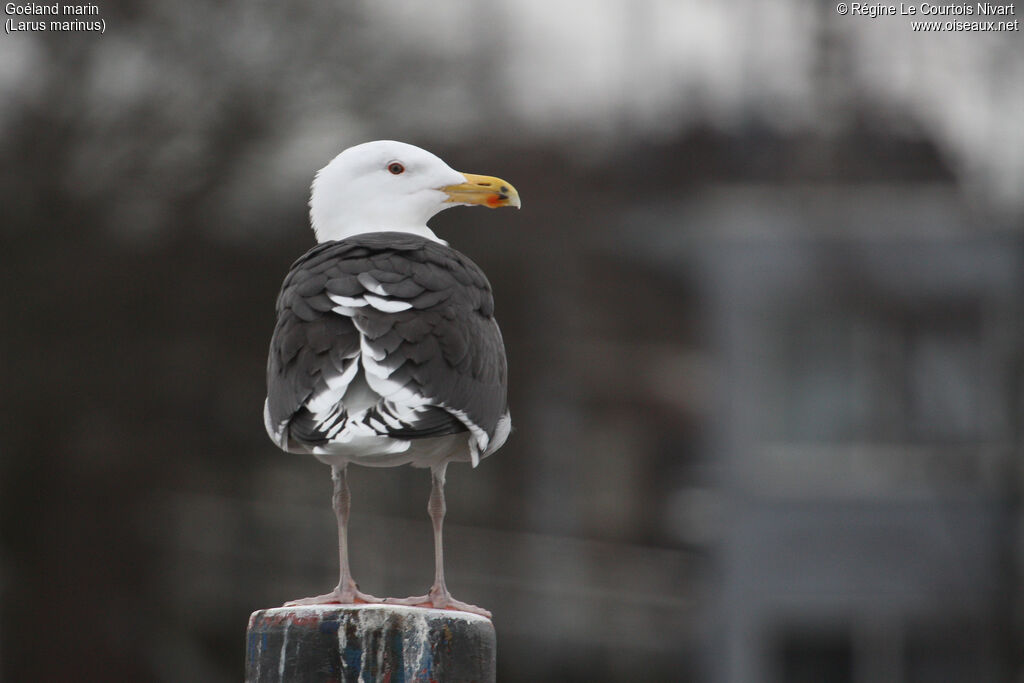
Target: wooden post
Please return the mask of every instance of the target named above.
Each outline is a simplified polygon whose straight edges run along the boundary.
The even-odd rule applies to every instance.
[[[378,681],[495,683],[496,634],[489,619],[464,612],[376,604],[356,605],[321,605],[273,608],[254,612],[249,619],[246,654],[246,683],[308,682],[313,683],[369,683]]]

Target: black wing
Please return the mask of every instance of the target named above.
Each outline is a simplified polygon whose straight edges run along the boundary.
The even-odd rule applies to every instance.
[[[345,421],[350,407],[337,400],[327,412],[322,399],[339,394],[338,389],[363,378],[379,399],[366,413],[366,423],[382,434],[403,439],[422,438],[471,430],[483,452],[506,409],[507,366],[502,339],[493,315],[493,299],[489,283],[479,267],[455,249],[406,233],[376,233],[318,245],[295,262],[285,280],[277,304],[278,321],[271,342],[267,373],[266,423],[271,437],[285,450],[306,452],[329,441]]]

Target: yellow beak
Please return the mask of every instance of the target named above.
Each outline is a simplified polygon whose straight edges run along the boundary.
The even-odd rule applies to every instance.
[[[446,203],[453,203],[471,205],[482,205],[490,208],[511,207],[520,208],[521,204],[518,191],[509,183],[501,178],[465,173],[466,182],[441,188],[448,196]]]

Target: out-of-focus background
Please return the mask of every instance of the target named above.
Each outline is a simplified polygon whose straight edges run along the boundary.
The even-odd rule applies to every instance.
[[[333,587],[337,561],[328,469],[313,459],[277,452],[262,426],[265,357],[279,284],[291,262],[312,244],[306,205],[311,175],[345,146],[381,137],[427,147],[461,170],[502,176],[521,190],[523,211],[452,210],[431,225],[490,274],[508,349],[514,433],[506,446],[477,469],[450,468],[446,535],[449,582],[457,596],[494,610],[501,681],[917,682],[1020,681],[1024,668],[1022,440],[1024,413],[1024,49],[1020,32],[914,32],[910,17],[839,16],[833,3],[688,0],[349,2],[109,2],[97,4],[106,32],[17,32],[0,37],[0,314],[0,679],[6,681],[238,681],[248,613]],[[352,564],[364,590],[380,595],[421,593],[433,578],[426,471],[353,469]]]

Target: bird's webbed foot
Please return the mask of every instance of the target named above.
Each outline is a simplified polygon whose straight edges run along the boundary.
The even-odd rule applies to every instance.
[[[404,598],[388,598],[384,600],[384,604],[391,604],[454,610],[462,611],[483,616],[489,619],[493,616],[491,612],[481,607],[460,601],[453,598],[445,586],[439,586],[435,584],[427,595]]]
[[[286,602],[285,607],[325,604],[333,604],[352,605],[357,604],[380,603],[384,601],[380,598],[361,592],[353,581],[349,581],[344,585],[340,584],[331,592],[323,595],[299,599]]]

